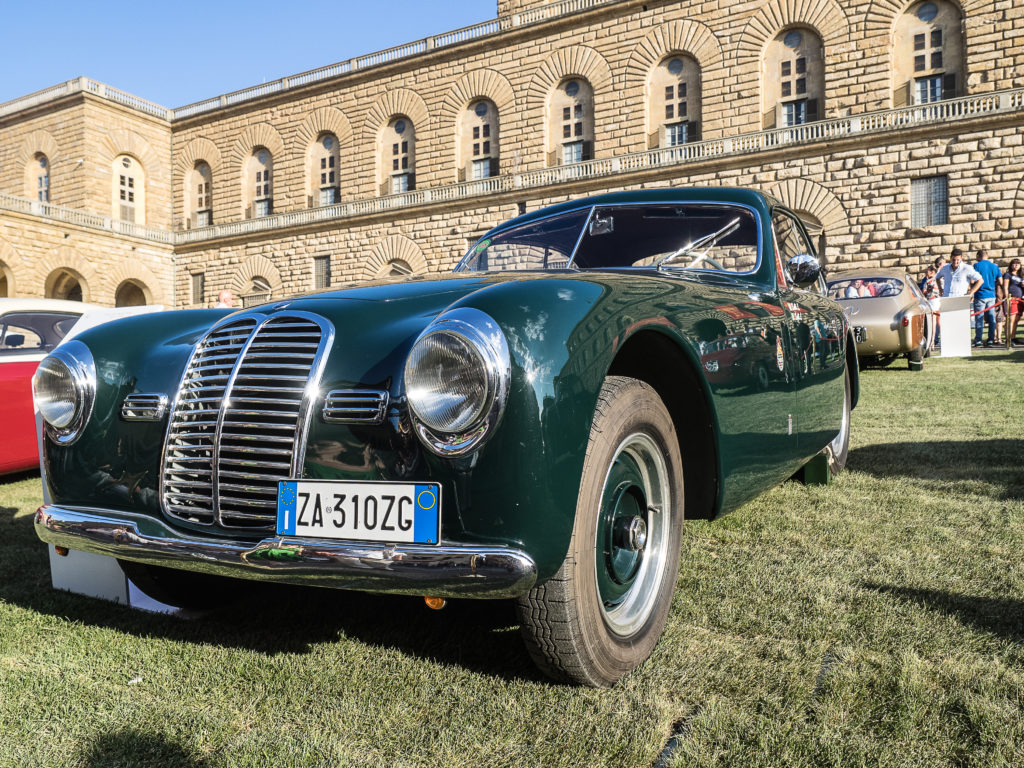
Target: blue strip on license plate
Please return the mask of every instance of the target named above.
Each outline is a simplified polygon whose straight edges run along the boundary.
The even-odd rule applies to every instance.
[[[439,539],[441,492],[438,483],[417,483],[311,480],[279,482],[277,533],[282,536],[289,536],[387,543],[437,544]]]

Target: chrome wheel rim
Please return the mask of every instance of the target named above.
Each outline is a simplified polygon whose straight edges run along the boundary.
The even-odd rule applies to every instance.
[[[844,395],[840,431],[830,444],[833,455],[837,456],[841,453],[846,441],[849,430],[851,410],[849,406],[849,401],[850,395],[849,390],[844,380]]]
[[[672,502],[666,461],[661,450],[649,435],[637,432],[626,437],[617,448],[607,470],[599,508],[595,546],[596,552],[595,573],[599,599],[606,624],[618,636],[628,636],[637,632],[654,612],[667,563],[669,509]]]

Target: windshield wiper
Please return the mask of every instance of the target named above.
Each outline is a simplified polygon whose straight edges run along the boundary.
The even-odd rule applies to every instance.
[[[738,229],[741,222],[740,217],[736,217],[719,230],[699,238],[668,255],[658,262],[656,266],[659,270],[665,265],[679,257],[697,249],[706,246],[703,251],[688,267],[692,267],[706,258],[708,251],[722,239]]]

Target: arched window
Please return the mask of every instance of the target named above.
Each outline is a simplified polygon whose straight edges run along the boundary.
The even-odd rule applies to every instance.
[[[413,270],[409,264],[403,260],[399,259],[394,259],[387,264],[388,277],[398,277],[412,274]]]
[[[571,78],[564,81],[552,92],[549,103],[548,150],[548,162],[550,166],[570,164],[592,159],[594,155],[594,108],[593,89],[587,81],[581,78]]]
[[[893,100],[894,107],[928,103],[956,97],[963,90],[964,52],[961,14],[955,5],[945,0],[929,0],[913,4],[898,18],[894,29],[893,74],[894,91]]]
[[[145,225],[145,174],[142,166],[137,159],[128,155],[120,155],[114,159],[112,167],[112,193],[113,199],[112,216],[123,221]]]
[[[242,295],[242,304],[243,308],[265,303],[271,300],[272,296],[271,282],[262,276],[256,275],[251,278],[249,284],[247,293]]]
[[[499,161],[498,110],[490,100],[481,99],[473,102],[461,113],[459,129],[459,148],[458,181],[476,180],[499,175]]]
[[[130,280],[126,280],[119,285],[115,293],[115,307],[124,307],[143,306],[147,304],[146,295],[144,287],[135,281]]]
[[[403,193],[415,189],[415,129],[411,120],[401,115],[392,118],[381,133],[380,148],[382,177],[380,181],[382,195]]]
[[[0,298],[7,298],[12,294],[11,282],[8,277],[8,267],[2,262],[0,262]]]
[[[254,218],[268,216],[273,213],[273,159],[270,151],[263,147],[256,147],[248,160],[246,172],[247,218]]]
[[[43,202],[50,202],[50,166],[49,161],[46,155],[42,153],[37,153],[34,158],[33,162],[34,166],[33,170],[36,182],[34,186],[37,194],[38,201]]]
[[[804,28],[792,28],[779,33],[766,47],[762,78],[763,88],[764,128],[789,127],[818,121],[822,118],[824,103],[824,51],[821,39],[814,31]]]
[[[686,54],[673,54],[661,61],[651,73],[649,89],[649,121],[648,148],[669,147],[700,140],[701,98],[700,67],[696,60]]]
[[[83,301],[83,287],[77,275],[68,269],[59,269],[49,275],[46,281],[46,297],[50,298],[74,301]]]
[[[322,133],[311,148],[311,160],[310,179],[311,185],[308,197],[310,207],[331,205],[340,202],[339,183],[340,149],[337,137],[332,133]]]
[[[212,172],[209,164],[203,161],[197,161],[189,176],[189,180],[186,185],[186,202],[189,206],[189,222],[192,227],[203,227],[212,225]]]

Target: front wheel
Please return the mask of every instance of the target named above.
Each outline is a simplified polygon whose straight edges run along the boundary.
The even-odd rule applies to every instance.
[[[844,375],[844,394],[840,430],[836,437],[826,447],[824,451],[829,467],[830,476],[838,475],[845,467],[849,452],[851,412],[851,374],[847,365]]]
[[[683,515],[683,468],[677,435],[668,410],[655,391],[645,383],[625,377],[608,377],[601,390],[587,448],[569,551],[557,574],[518,600],[522,631],[530,653],[540,668],[554,678],[596,687],[608,687],[648,659],[663,631],[678,570]]]

